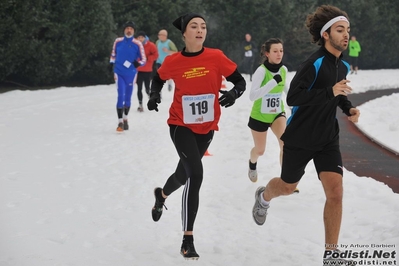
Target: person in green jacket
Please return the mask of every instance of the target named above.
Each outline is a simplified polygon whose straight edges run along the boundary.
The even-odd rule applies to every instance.
[[[252,134],[254,142],[254,146],[251,150],[249,164],[248,177],[252,182],[256,182],[258,177],[256,166],[258,158],[265,153],[267,134],[269,127],[277,137],[280,147],[280,164],[281,160],[283,143],[280,138],[284,131],[286,126],[286,118],[282,95],[283,91],[288,92],[288,85],[286,82],[287,67],[282,64],[283,53],[283,43],[281,39],[275,38],[270,38],[261,46],[261,56],[266,60],[258,67],[253,76],[252,85],[250,93],[250,100],[254,101],[248,124]]]
[[[353,73],[357,74],[358,68],[358,60],[359,54],[361,51],[361,47],[359,42],[357,41],[355,36],[352,36],[350,41],[349,42],[349,48],[350,66],[350,73],[353,74]]]

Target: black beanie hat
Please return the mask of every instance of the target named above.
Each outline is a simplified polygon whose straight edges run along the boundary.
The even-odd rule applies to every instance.
[[[136,26],[134,22],[130,21],[128,21],[124,24],[123,29],[124,30],[128,27],[132,27],[135,31]]]
[[[141,31],[137,32],[136,36],[138,37],[141,36],[146,37],[146,33],[144,31]]]
[[[204,17],[202,15],[193,13],[189,13],[184,15],[183,15],[178,18],[172,23],[176,28],[180,30],[182,34],[185,32],[187,25],[189,22],[191,20],[196,17],[202,18],[205,21]]]

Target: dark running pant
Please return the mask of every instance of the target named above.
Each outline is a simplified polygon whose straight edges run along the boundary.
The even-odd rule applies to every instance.
[[[149,95],[150,91],[150,84],[152,73],[153,72],[138,72],[137,77],[137,93],[139,104],[142,104],[143,96],[142,90],[143,84],[144,83],[146,94]]]
[[[352,68],[358,67],[358,57],[350,57],[350,64],[354,67]]]
[[[182,231],[193,231],[194,224],[199,206],[199,193],[203,178],[203,167],[201,159],[211,143],[213,137],[214,131],[211,131],[207,134],[198,134],[194,133],[188,128],[181,126],[170,125],[170,135],[180,158],[176,170],[167,180],[163,189],[164,194],[168,196],[179,188],[184,185],[184,188],[182,196]]]
[[[253,73],[254,57],[244,57],[242,64],[242,69],[241,73],[249,74],[251,77]]]

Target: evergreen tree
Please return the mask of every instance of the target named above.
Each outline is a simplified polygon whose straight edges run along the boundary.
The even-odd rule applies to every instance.
[[[156,41],[158,31],[163,28],[168,29],[170,39],[174,41],[179,49],[184,48],[181,33],[173,27],[172,20],[187,12],[195,12],[204,15],[208,24],[208,36],[204,45],[221,49],[238,64],[242,59],[240,45],[244,39],[245,33],[249,32],[259,49],[264,41],[272,37],[280,37],[284,42],[284,63],[292,72],[312,52],[319,47],[310,43],[310,36],[305,27],[306,15],[312,12],[318,6],[326,3],[322,0],[241,0],[158,0],[128,0],[76,0],[64,1],[42,0],[20,1],[0,1],[0,84],[17,83],[30,86],[45,85],[55,86],[73,84],[96,84],[113,82],[112,75],[107,69],[113,42],[117,36],[122,36],[122,25],[129,20],[135,21],[138,30],[144,30],[152,41]],[[399,1],[381,0],[330,0],[329,4],[334,5],[347,12],[351,23],[351,33],[356,36],[362,47],[359,62],[360,69],[399,68],[399,61],[395,45],[399,42],[399,17],[396,12],[399,8]]]
[[[81,71],[87,71],[100,65],[103,69],[106,56],[104,42],[109,42],[112,25],[112,15],[109,2],[105,0],[96,1],[78,0],[64,1],[36,0],[27,2],[19,1],[2,2],[0,11],[1,17],[6,17],[0,33],[2,55],[0,69],[0,80],[5,81],[10,80],[29,85],[55,85],[62,84]]]

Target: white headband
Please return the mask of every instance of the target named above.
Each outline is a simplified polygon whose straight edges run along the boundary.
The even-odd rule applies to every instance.
[[[346,21],[349,25],[349,23],[348,19],[344,16],[340,16],[336,17],[327,22],[323,27],[320,32],[321,37],[323,33],[324,32],[329,28],[335,23],[339,21]]]

